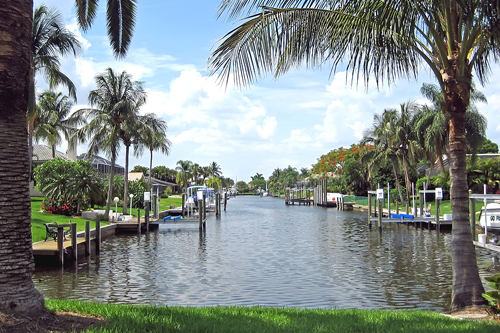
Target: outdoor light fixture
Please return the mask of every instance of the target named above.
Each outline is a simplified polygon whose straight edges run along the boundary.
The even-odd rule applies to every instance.
[[[115,218],[117,221],[117,204],[119,200],[119,198],[117,197],[114,198],[115,206]]]
[[[132,215],[132,200],[134,196],[135,195],[131,193],[130,195],[129,193],[130,201],[130,215]]]

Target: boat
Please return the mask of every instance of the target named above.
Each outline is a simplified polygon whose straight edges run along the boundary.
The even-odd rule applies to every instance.
[[[500,203],[489,203],[485,205],[487,206],[483,206],[481,210],[480,217],[479,222],[480,220],[480,225],[483,229],[487,229],[487,231],[496,234],[500,234]]]
[[[270,195],[269,194],[267,184],[267,180],[266,183],[266,189],[263,193],[262,196],[266,197]]]

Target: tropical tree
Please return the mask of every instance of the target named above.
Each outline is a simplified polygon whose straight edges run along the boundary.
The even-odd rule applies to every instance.
[[[221,168],[214,160],[209,166],[210,174],[211,177],[218,177],[222,175]]]
[[[193,163],[190,168],[190,172],[195,185],[198,185],[198,182],[199,176],[202,170],[201,169],[200,165],[196,163]]]
[[[190,170],[192,163],[191,161],[187,160],[179,160],[177,163],[176,169],[177,173],[176,181],[180,186],[185,188],[186,190],[188,185],[188,181],[191,177]]]
[[[221,186],[222,186],[222,182],[220,178],[216,177],[210,177],[207,181],[207,186],[208,186],[215,189]]]
[[[317,1],[295,0],[280,1],[270,0],[226,0],[221,2],[220,13],[228,12],[231,19],[242,13],[251,13],[258,8],[258,13],[245,18],[242,23],[223,38],[209,60],[211,74],[220,74],[223,82],[232,79],[240,86],[248,85],[270,72],[279,77],[302,63],[311,67],[330,62],[334,72],[344,59],[354,81],[362,78],[367,87],[370,77],[379,85],[384,81],[390,84],[403,77],[416,78],[421,68],[430,69],[441,89],[444,101],[442,111],[450,115],[449,149],[451,165],[451,205],[453,216],[452,260],[453,266],[452,310],[487,304],[482,296],[484,290],[478,273],[475,251],[468,223],[469,214],[466,172],[466,136],[465,119],[472,89],[472,70],[482,85],[487,79],[490,61],[496,61],[500,53],[500,3],[496,1],[470,0],[428,0],[420,1],[398,0],[372,1],[361,0],[343,1],[339,0]]]
[[[68,119],[73,103],[68,97],[53,91],[47,90],[39,95],[39,103],[37,109],[36,125],[34,133],[34,137],[36,140],[43,139],[47,141],[52,148],[52,157],[55,158],[56,147],[61,143],[63,138],[60,133],[62,133],[67,141],[75,130],[68,123]]]
[[[201,173],[202,179],[203,177],[202,183],[202,185],[209,176],[210,178],[211,173],[210,166],[204,166],[206,167],[201,167]]]
[[[149,170],[147,167],[139,165],[135,165],[133,169],[132,168],[131,172],[142,172],[143,174],[147,174]]]
[[[171,141],[166,137],[167,126],[166,122],[153,113],[149,113],[141,117],[141,120],[145,126],[143,132],[137,138],[135,146],[135,156],[141,155],[144,148],[148,149],[150,153],[149,176],[149,183],[151,184],[153,153],[154,151],[159,152],[168,156],[170,153]]]
[[[448,140],[450,128],[449,123],[450,115],[442,112],[444,100],[442,91],[439,86],[432,84],[423,84],[421,91],[422,95],[432,102],[431,106],[424,105],[417,114],[414,129],[421,146],[423,147],[432,169],[436,160],[442,172],[445,171],[443,159],[443,154],[447,154],[448,148]],[[466,118],[465,122],[466,132],[466,139],[468,150],[475,153],[484,139],[487,121],[485,117],[481,115],[475,106],[473,102],[487,102],[486,97],[480,91],[472,90],[470,98],[470,103],[466,111]]]
[[[77,131],[76,135],[82,143],[89,139],[88,150],[90,156],[103,152],[111,159],[111,169],[105,215],[109,214],[112,198],[112,193],[116,159],[118,155],[120,148],[121,135],[125,130],[127,119],[134,114],[138,102],[145,98],[145,93],[140,82],[132,81],[132,77],[125,71],[118,73],[114,72],[110,67],[105,72],[98,74],[95,78],[97,89],[93,90],[89,92],[88,101],[91,107],[78,110],[71,117],[71,123],[78,124],[84,124],[84,126]]]
[[[3,0],[0,9],[0,44],[2,48],[0,55],[0,141],[3,145],[0,151],[0,225],[2,232],[0,238],[3,251],[0,261],[0,312],[5,313],[15,312],[40,317],[40,311],[46,311],[43,297],[34,287],[31,272],[34,267],[32,252],[29,188],[29,182],[31,154],[26,138],[28,130],[26,115],[29,100],[30,84],[33,73],[31,69],[32,59],[33,1]],[[115,55],[124,56],[130,43],[135,19],[135,1],[112,2],[108,0],[108,33],[112,41]],[[97,2],[76,1],[79,22],[85,29],[89,28],[96,14]],[[17,209],[12,209],[13,204]]]
[[[142,86],[138,82],[137,93],[135,100],[131,101],[131,108],[124,118],[121,126],[120,137],[125,147],[125,172],[124,174],[125,180],[123,196],[123,202],[122,211],[126,216],[128,205],[128,175],[129,163],[130,147],[134,141],[138,141],[141,136],[141,133],[146,132],[147,126],[142,122],[142,118],[139,114],[140,107],[144,105],[146,101],[146,93],[142,88]]]
[[[261,179],[263,180],[265,179],[263,175],[257,172],[254,176],[251,176],[252,181],[255,180]]]
[[[42,5],[34,9],[32,29],[32,43],[31,52],[32,58],[30,84],[30,89],[27,113],[29,142],[29,151],[32,152],[32,139],[37,126],[43,125],[45,121],[50,120],[37,114],[39,110],[36,106],[36,75],[41,73],[48,82],[51,89],[60,84],[67,86],[70,97],[76,101],[76,89],[73,83],[65,74],[60,71],[60,61],[59,57],[72,54],[76,56],[81,50],[81,46],[75,35],[66,28],[63,20],[59,12],[55,9]],[[30,175],[31,173],[31,159],[30,161]]]

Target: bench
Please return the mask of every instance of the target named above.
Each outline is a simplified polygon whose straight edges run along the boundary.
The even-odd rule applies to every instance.
[[[51,222],[53,223],[45,223],[44,225],[46,228],[46,236],[45,241],[50,237],[54,239],[55,242],[57,240],[58,230],[58,224],[55,222]],[[64,238],[66,241],[66,235],[70,233],[70,229],[64,229],[63,232]]]

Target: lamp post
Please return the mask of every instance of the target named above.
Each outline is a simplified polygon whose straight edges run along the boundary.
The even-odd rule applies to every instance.
[[[119,199],[120,198],[116,197],[114,198],[115,206],[115,220],[117,220],[117,206]]]
[[[130,195],[129,193],[130,201],[130,214],[132,217],[132,200],[134,196],[135,195],[131,193]]]

